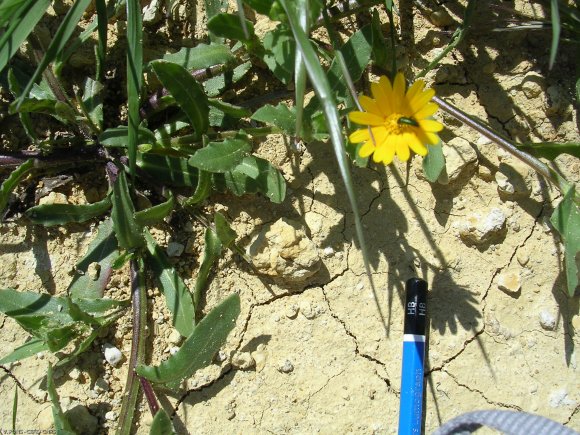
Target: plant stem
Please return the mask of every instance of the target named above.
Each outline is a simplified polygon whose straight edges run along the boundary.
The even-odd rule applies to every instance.
[[[129,368],[117,431],[116,435],[129,435],[138,398],[139,386],[138,377],[135,371],[136,366],[144,362],[146,329],[147,308],[146,291],[144,279],[144,263],[140,255],[137,259],[133,258],[130,262],[130,269],[132,300],[133,314],[133,325],[132,344],[129,364]]]
[[[156,398],[154,391],[149,381],[143,377],[139,376],[140,383],[149,406],[152,416],[155,416],[159,409],[159,405]]]
[[[435,96],[433,100],[442,109],[463,123],[471,127],[479,133],[498,145],[505,150],[531,167],[538,173],[556,186],[564,193],[568,190],[569,183],[553,171],[545,164],[535,157],[521,150],[511,141],[501,136],[495,132],[488,126],[481,122],[471,117],[453,105],[440,98]]]

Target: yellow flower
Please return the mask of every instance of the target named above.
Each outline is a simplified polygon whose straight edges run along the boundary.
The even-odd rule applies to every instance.
[[[424,157],[428,151],[427,144],[434,145],[440,141],[437,133],[443,129],[443,125],[439,122],[429,118],[438,110],[438,105],[430,101],[436,93],[433,89],[424,90],[425,84],[423,80],[418,80],[405,92],[406,85],[403,73],[397,73],[393,85],[387,77],[382,76],[378,83],[371,83],[372,98],[363,95],[359,97],[359,101],[365,112],[354,111],[349,114],[349,118],[352,122],[369,127],[355,131],[348,137],[352,143],[365,142],[359,151],[359,155],[364,158],[373,154],[373,160],[378,163],[390,164],[396,154],[399,160],[406,161],[410,158],[410,150]]]

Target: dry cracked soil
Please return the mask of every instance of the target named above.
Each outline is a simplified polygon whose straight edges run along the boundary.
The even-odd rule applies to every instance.
[[[423,178],[419,157],[408,166],[352,168],[380,310],[367,279],[346,194],[328,143],[309,143],[298,153],[289,152],[284,137],[272,136],[257,144],[256,152],[281,169],[290,187],[284,204],[275,205],[260,197],[218,196],[207,208],[222,211],[238,234],[238,242],[254,256],[257,271],[229,252],[220,260],[204,300],[204,313],[233,291],[240,294],[242,311],[234,330],[212,365],[198,372],[177,391],[160,393],[161,404],[172,416],[179,433],[204,434],[229,433],[394,433],[397,427],[401,364],[404,282],[417,275],[429,282],[429,324],[425,387],[425,431],[429,433],[457,414],[478,409],[521,410],[544,415],[579,431],[580,427],[580,391],[577,354],[580,323],[578,298],[567,297],[562,266],[562,245],[549,224],[549,216],[561,195],[535,172],[472,130],[442,112],[438,115],[447,127],[441,134],[447,159],[446,176],[431,184]],[[571,91],[573,51],[562,50],[555,71],[547,72],[549,37],[528,32],[480,33],[491,11],[483,7],[473,34],[425,78],[440,96],[493,125],[501,133],[523,141],[579,141],[577,112]],[[62,404],[82,433],[109,433],[116,426],[127,369],[131,328],[129,315],[104,334],[75,364],[56,371],[55,378]],[[63,294],[71,278],[71,270],[95,234],[95,223],[45,230],[21,220],[0,225],[0,287]],[[0,369],[0,428],[10,428],[14,390],[18,388],[17,428],[51,429],[53,416],[43,380],[51,355],[41,354]],[[453,23],[460,21],[461,11],[453,1],[422,12],[401,1],[399,27],[402,31],[399,65],[416,73],[448,43]],[[204,228],[181,213],[153,231],[157,240],[176,255],[171,259],[190,286],[196,281]],[[157,288],[150,291],[151,362],[159,361],[179,344]],[[0,347],[5,355],[28,337],[11,319],[1,315]],[[62,189],[61,200],[80,203],[106,187],[88,184]],[[128,297],[128,274],[122,269],[111,278],[106,297]],[[580,162],[564,155],[555,163],[576,184],[580,179]],[[105,362],[101,347],[107,342],[119,348],[124,357],[116,368]],[[135,433],[146,434],[152,421],[145,403],[141,399]],[[517,8],[531,16],[545,14],[536,3],[516,2]],[[441,27],[434,12],[448,11],[451,27]]]

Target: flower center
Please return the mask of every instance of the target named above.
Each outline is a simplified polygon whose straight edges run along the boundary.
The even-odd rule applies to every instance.
[[[387,131],[388,135],[394,134],[395,135],[399,135],[405,132],[410,130],[410,126],[406,124],[400,123],[399,120],[405,117],[401,114],[397,113],[394,113],[385,118],[384,125]]]

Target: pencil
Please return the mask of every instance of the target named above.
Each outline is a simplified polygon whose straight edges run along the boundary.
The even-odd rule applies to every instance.
[[[406,294],[404,328],[401,386],[398,435],[411,434],[422,434],[422,421],[423,388],[424,374],[424,359],[426,343],[425,336],[427,305],[427,282],[417,278],[411,278],[406,283]]]

